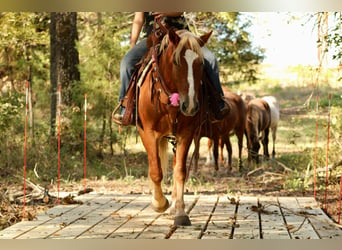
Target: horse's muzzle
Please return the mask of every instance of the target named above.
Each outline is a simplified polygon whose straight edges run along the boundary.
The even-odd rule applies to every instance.
[[[182,113],[184,114],[182,115],[189,116],[193,116],[197,113],[199,109],[199,105],[198,101],[194,101],[191,106],[189,102],[181,102],[180,108]]]

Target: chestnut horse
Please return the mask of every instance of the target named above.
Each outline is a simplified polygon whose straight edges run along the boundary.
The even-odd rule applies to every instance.
[[[269,106],[271,115],[271,122],[270,127],[272,134],[273,149],[272,150],[272,157],[274,160],[275,156],[275,148],[276,136],[278,124],[280,117],[280,108],[279,104],[277,100],[274,96],[263,96],[262,99],[266,101]],[[239,95],[244,99],[246,104],[248,105],[248,102],[256,97],[253,96],[255,95],[249,94],[243,94],[243,93]]]
[[[221,121],[211,124],[206,124],[207,129],[202,129],[201,132],[200,137],[208,137],[208,162],[211,155],[210,150],[213,142],[214,146],[213,153],[215,161],[215,170],[218,170],[218,148],[220,143],[221,151],[221,161],[223,161],[223,148],[225,144],[226,146],[228,157],[228,167],[227,171],[230,172],[232,167],[232,148],[230,140],[230,136],[235,133],[238,139],[239,159],[239,170],[242,166],[242,158],[241,160],[243,142],[243,138],[245,130],[246,116],[246,107],[244,102],[240,96],[231,92],[223,87],[224,91],[224,96],[226,101],[230,106],[230,113]],[[194,139],[195,143],[194,160],[195,160],[194,167],[194,171],[196,172],[198,168],[199,148],[199,138],[195,137]]]
[[[201,81],[204,69],[203,66],[204,60],[201,48],[206,43],[210,36],[211,32],[198,37],[188,31],[183,30],[175,32],[171,28],[165,36],[161,43],[158,57],[152,56],[151,69],[146,75],[139,88],[138,111],[139,122],[138,123],[138,128],[141,139],[148,155],[149,169],[149,175],[153,183],[152,206],[155,211],[160,212],[166,211],[169,207],[169,203],[162,190],[161,184],[163,177],[166,173],[168,160],[168,153],[167,148],[168,142],[168,138],[172,138],[174,143],[173,172],[174,184],[171,197],[172,201],[170,209],[170,213],[175,215],[174,225],[191,225],[190,220],[184,209],[184,188],[186,179],[189,171],[186,164],[189,149],[194,135],[200,124],[201,94]]]
[[[259,163],[258,156],[258,152],[260,148],[259,140],[261,140],[263,145],[264,152],[264,156],[269,157],[268,148],[268,140],[269,130],[271,123],[271,113],[270,108],[267,102],[260,98],[249,100],[247,108],[246,130],[248,141],[248,166],[250,166],[252,159]]]

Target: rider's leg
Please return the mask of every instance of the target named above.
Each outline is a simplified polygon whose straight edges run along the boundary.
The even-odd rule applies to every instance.
[[[121,85],[119,95],[119,101],[122,101],[124,98],[128,89],[131,77],[135,69],[135,66],[146,52],[148,49],[146,41],[146,39],[143,39],[132,48],[128,51],[128,52],[123,58],[120,64],[120,75]],[[123,114],[124,110],[121,115],[121,117],[117,117],[117,118],[121,119]]]
[[[219,76],[218,62],[214,54],[208,48],[204,46],[202,49],[203,55],[205,60],[204,61],[204,67],[207,73],[210,80],[213,84],[218,93],[223,97],[224,95],[220,81]],[[219,98],[217,99],[220,112],[220,114],[221,120],[229,111],[230,110],[228,106],[223,100],[223,98]]]

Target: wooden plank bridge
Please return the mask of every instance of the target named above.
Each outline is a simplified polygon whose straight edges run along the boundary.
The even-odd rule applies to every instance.
[[[166,212],[161,214],[154,212],[150,206],[151,195],[129,195],[109,193],[105,194],[95,193],[88,194],[75,197],[82,204],[62,205],[56,206],[37,216],[35,220],[20,222],[10,227],[0,231],[0,239],[133,239],[331,239],[342,239],[342,231],[340,226],[332,222],[319,207],[315,200],[310,197],[250,197],[246,196],[238,197],[227,197],[227,195],[185,195],[186,210],[190,217],[192,225],[187,227],[173,227],[173,217]]]

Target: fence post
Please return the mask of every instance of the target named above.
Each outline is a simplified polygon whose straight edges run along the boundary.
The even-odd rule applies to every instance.
[[[87,94],[85,94],[85,98],[84,111],[84,193],[86,193],[86,128],[87,112]]]
[[[26,175],[27,151],[27,125],[28,107],[28,96],[29,82],[27,79],[26,84],[26,96],[25,113],[25,138],[24,155],[24,179],[23,202],[23,218],[25,218],[25,212],[26,194]]]
[[[329,138],[330,122],[330,115],[331,99],[331,93],[329,93],[329,99],[328,116],[328,120],[327,143],[327,148],[326,165],[326,172],[325,189],[325,212],[327,212],[327,192],[328,176],[328,162],[329,146]]]
[[[316,200],[316,180],[317,172],[316,174],[317,164],[317,141],[318,125],[318,105],[319,97],[317,93],[316,104],[316,124],[315,141],[315,164],[314,181],[314,197]]]

